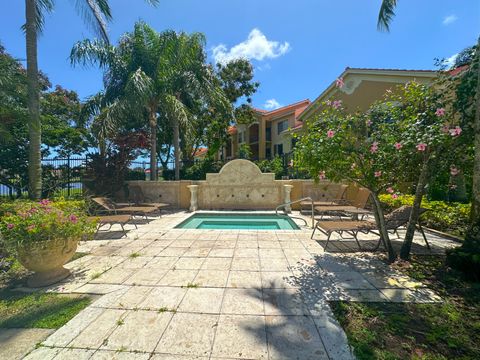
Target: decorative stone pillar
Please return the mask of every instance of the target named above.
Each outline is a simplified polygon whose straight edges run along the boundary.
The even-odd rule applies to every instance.
[[[286,184],[288,185],[283,185],[284,191],[284,203],[288,203],[291,201],[290,196],[291,191],[293,187],[293,185],[290,185]],[[291,213],[291,205],[289,204],[284,207],[286,213]]]
[[[197,197],[198,185],[188,185],[187,188],[189,188],[191,195],[190,202],[190,206],[189,210],[192,212],[196,211],[198,208],[198,199]]]

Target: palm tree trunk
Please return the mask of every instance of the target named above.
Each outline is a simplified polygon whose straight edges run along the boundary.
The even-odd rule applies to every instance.
[[[150,181],[157,181],[157,122],[156,107],[152,106],[150,112],[150,117],[149,121],[150,125]]]
[[[26,0],[26,42],[27,64],[27,77],[28,99],[29,123],[28,121],[29,135],[29,161],[28,166],[29,188],[29,196],[32,200],[41,198],[42,182],[41,153],[41,129],[39,103],[38,65],[37,60],[37,48],[36,9],[36,0]]]
[[[410,215],[405,237],[404,241],[401,248],[400,254],[400,258],[404,260],[409,260],[411,248],[413,241],[414,235],[418,221],[420,208],[424,193],[425,186],[427,181],[428,170],[429,160],[429,156],[430,155],[426,154],[421,170],[416,189],[416,191],[412,209]]]
[[[179,124],[178,119],[174,116],[173,123],[173,139],[174,147],[175,169],[175,180],[180,180],[180,157],[179,136]]]
[[[393,263],[396,259],[396,253],[392,246],[386,226],[385,221],[383,209],[380,201],[376,193],[372,192],[372,196],[374,209],[374,215],[377,227],[378,227],[381,239],[387,251],[389,263]]]

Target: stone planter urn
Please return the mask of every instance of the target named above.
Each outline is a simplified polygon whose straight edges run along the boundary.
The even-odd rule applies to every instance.
[[[28,244],[20,246],[17,249],[19,262],[26,268],[34,273],[27,281],[28,287],[42,287],[50,285],[64,279],[70,275],[70,271],[62,266],[72,258],[78,245],[79,239],[55,239],[49,240],[39,243]]]

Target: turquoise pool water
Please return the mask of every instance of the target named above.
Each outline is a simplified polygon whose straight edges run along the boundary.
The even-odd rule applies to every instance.
[[[299,228],[292,219],[285,215],[265,214],[244,214],[198,213],[193,215],[175,227],[177,228],[192,229],[210,229],[225,230],[229,229],[252,230],[298,230]]]

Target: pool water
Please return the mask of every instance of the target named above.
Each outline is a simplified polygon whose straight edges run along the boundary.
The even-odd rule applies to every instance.
[[[299,228],[292,219],[285,215],[265,214],[234,214],[212,213],[198,213],[193,215],[175,227],[176,228],[191,229],[209,229],[226,230],[230,229],[251,230],[299,230]]]

